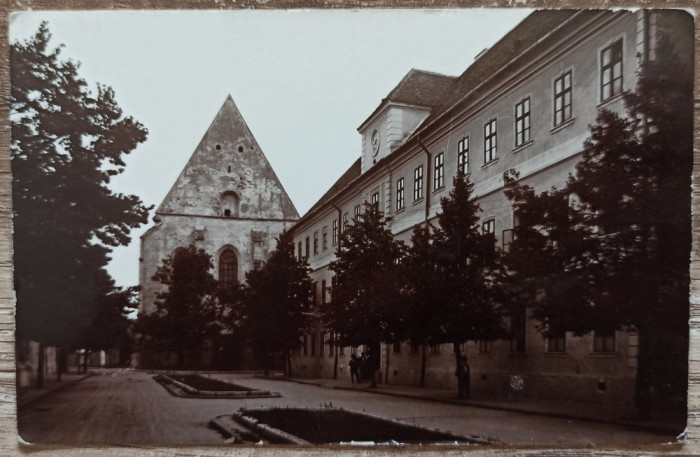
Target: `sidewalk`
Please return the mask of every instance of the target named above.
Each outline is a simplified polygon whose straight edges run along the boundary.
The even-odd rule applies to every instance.
[[[265,379],[273,379],[317,386],[323,388],[350,390],[429,401],[539,415],[568,419],[600,422],[664,433],[680,434],[685,428],[686,423],[670,417],[657,417],[647,420],[636,419],[634,410],[621,408],[609,405],[571,401],[524,398],[518,398],[499,400],[492,400],[472,399],[466,400],[457,398],[457,393],[443,389],[426,388],[389,384],[379,384],[374,389],[369,387],[369,382],[353,383],[346,379],[317,379],[289,378],[273,375]]]
[[[84,379],[93,375],[89,370],[87,374],[69,373],[65,373],[61,375],[61,381],[57,381],[55,374],[46,376],[44,380],[44,387],[40,389],[29,387],[17,390],[17,409],[19,410],[39,400],[49,396],[56,392],[74,385]]]

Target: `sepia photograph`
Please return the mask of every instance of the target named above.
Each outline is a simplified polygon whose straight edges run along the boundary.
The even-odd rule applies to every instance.
[[[420,450],[467,452],[513,447],[683,450],[688,414],[692,223],[694,15],[684,9],[446,9],[14,11],[9,17],[10,106],[17,416],[17,440],[26,446],[97,447],[215,446],[225,449],[330,449],[345,452]]]

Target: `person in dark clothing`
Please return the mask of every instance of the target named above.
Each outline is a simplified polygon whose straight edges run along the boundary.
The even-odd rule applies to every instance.
[[[470,395],[470,368],[468,364],[468,360],[466,356],[462,356],[457,366],[455,374],[457,378],[458,382],[458,397],[461,399],[468,399]]]
[[[358,362],[357,358],[355,354],[352,354],[350,358],[349,365],[351,378],[351,382],[354,383],[356,378],[358,384],[360,380],[358,374]]]

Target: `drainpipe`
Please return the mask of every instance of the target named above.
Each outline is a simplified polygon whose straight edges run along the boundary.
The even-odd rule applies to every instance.
[[[385,370],[384,383],[388,384],[389,377],[390,363],[390,345],[386,344]],[[392,196],[391,191],[393,188],[393,171],[387,162],[386,167],[389,177],[389,187],[388,185],[389,193],[389,208],[391,208]]]
[[[431,193],[429,183],[430,185],[431,163],[431,153],[427,148],[422,142],[419,135],[417,137],[417,141],[419,145],[425,153],[427,157],[426,176],[426,180],[424,189],[425,191],[425,217],[426,227],[428,227],[430,204],[430,197]]]
[[[338,219],[337,231],[338,229],[336,248],[338,251],[340,248],[340,242],[341,240],[340,235],[342,228],[342,212],[340,208],[331,200],[331,205],[337,210],[338,214]],[[332,337],[334,338],[334,360],[333,375],[333,379],[337,379],[338,373],[338,352],[339,354],[338,342],[335,333],[332,333]],[[325,295],[325,290],[323,292]]]

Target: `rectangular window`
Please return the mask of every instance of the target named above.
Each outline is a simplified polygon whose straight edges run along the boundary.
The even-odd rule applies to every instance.
[[[399,342],[395,342],[394,344],[393,342],[393,346],[392,350],[393,354],[400,354],[401,352],[401,343]]]
[[[413,186],[414,194],[414,201],[420,200],[423,196],[423,168],[424,167],[420,166],[414,170],[414,188]]]
[[[496,118],[492,119],[484,125],[484,164],[489,163],[497,158],[497,132],[496,128],[497,124]]]
[[[465,174],[469,174],[469,138],[470,137],[466,136],[458,142],[458,169]]]
[[[396,185],[396,211],[403,209],[405,204],[404,199],[404,177],[398,179]]]
[[[342,227],[344,232],[347,228],[349,223],[349,215],[346,211],[343,216],[343,225]]]
[[[310,238],[307,236],[305,239],[305,256],[308,260],[310,253]]]
[[[419,344],[411,343],[410,346],[410,352],[414,354],[420,353],[419,352],[420,346]]]
[[[322,280],[321,285],[321,304],[324,305],[326,304],[326,280]]]
[[[298,243],[298,260],[301,260],[302,258],[302,243],[300,240]]]
[[[319,240],[318,233],[316,230],[313,235],[313,254],[316,255],[318,254],[319,244]]]
[[[610,330],[606,331],[604,330],[597,330],[594,334],[594,352],[615,352],[615,330]]]
[[[326,251],[327,247],[328,230],[327,226],[323,226],[322,231],[322,250]]]
[[[620,39],[605,48],[601,52],[601,101],[604,101],[622,92],[622,39]]]
[[[547,339],[547,351],[551,353],[560,353],[566,351],[566,340],[564,332],[552,333]]]
[[[555,127],[572,118],[572,71],[567,71],[559,77],[554,80],[554,125]]]
[[[528,97],[517,103],[515,107],[515,146],[518,147],[530,141],[530,98]]]
[[[371,195],[371,204],[373,207],[378,209],[379,205],[379,192],[376,192]]]
[[[360,205],[356,205],[354,208],[354,216],[353,221],[357,219],[360,214],[361,208],[361,206]]]
[[[335,246],[337,244],[338,238],[338,220],[334,218],[332,226],[332,244]]]
[[[495,232],[495,219],[491,219],[484,221],[482,224],[482,233],[485,234],[494,234]]]
[[[436,190],[441,189],[444,185],[444,152],[441,152],[435,157],[434,162],[434,184],[433,189]]]
[[[492,353],[493,351],[493,340],[479,340],[478,343],[478,349],[480,353]]]
[[[429,352],[432,354],[439,354],[441,345],[437,344],[438,345],[431,345],[429,349]]]

